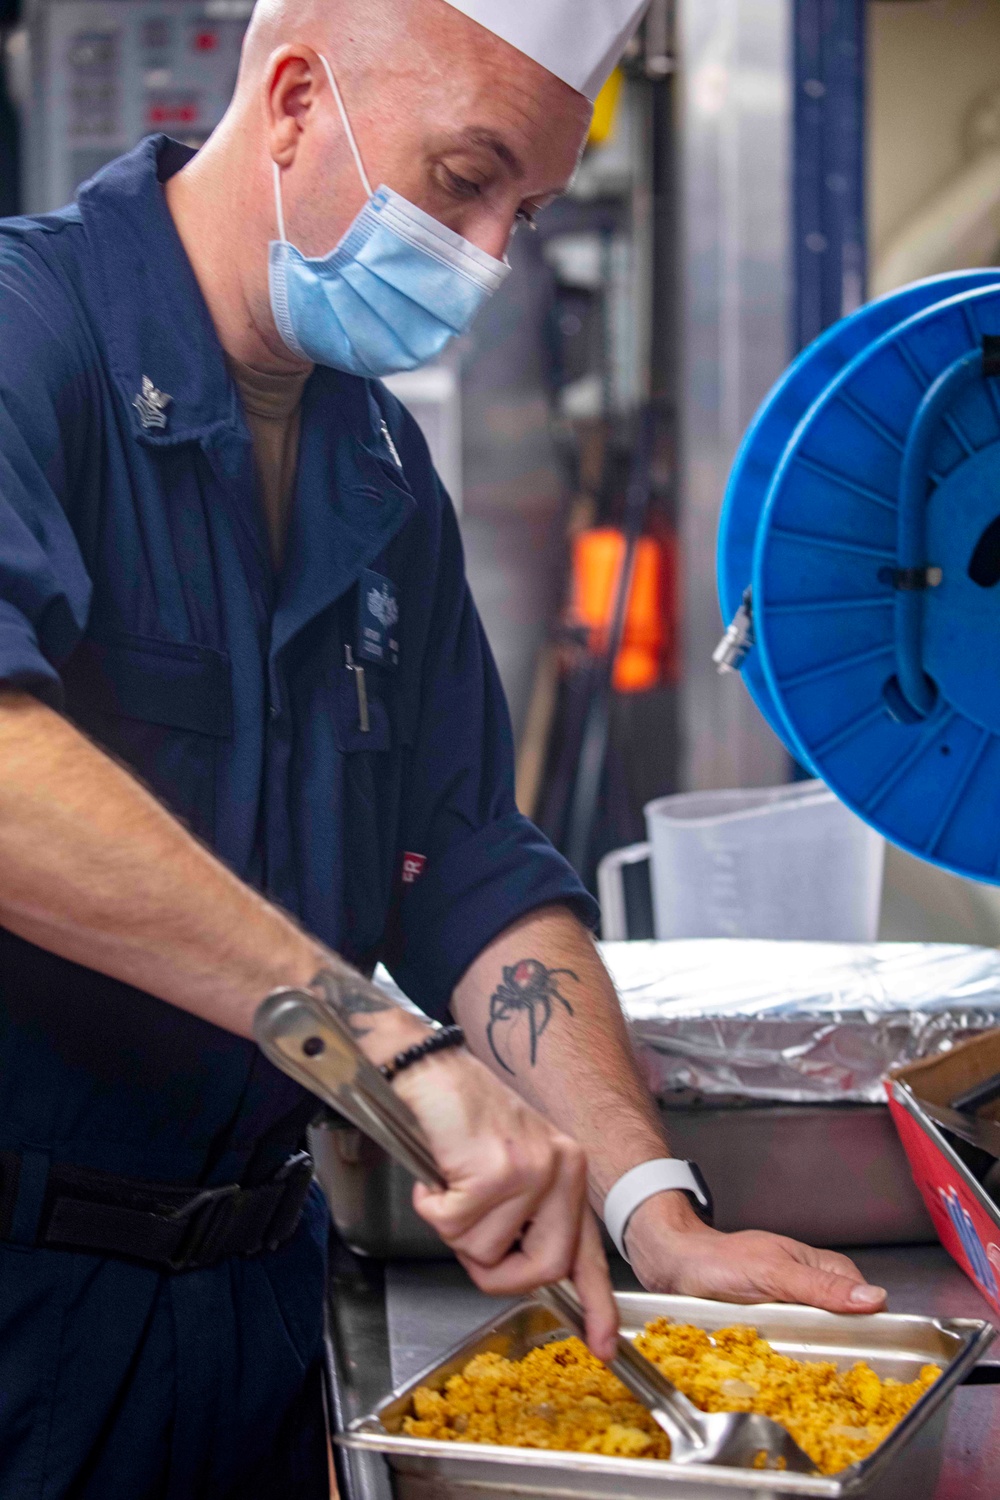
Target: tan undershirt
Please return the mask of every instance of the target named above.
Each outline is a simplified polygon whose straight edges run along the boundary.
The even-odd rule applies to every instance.
[[[240,395],[253,443],[255,463],[274,567],[279,570],[283,560],[296,476],[301,425],[301,401],[310,373],[278,374],[261,372],[227,355],[227,367]]]

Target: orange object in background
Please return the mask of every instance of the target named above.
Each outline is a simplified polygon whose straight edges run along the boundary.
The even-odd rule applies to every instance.
[[[616,692],[631,693],[650,690],[663,680],[668,647],[673,645],[672,605],[674,560],[671,547],[649,536],[639,538],[621,648],[614,668],[613,687]],[[623,533],[614,528],[606,527],[582,531],[573,539],[571,620],[587,628],[589,649],[596,654],[606,648],[626,545]]]

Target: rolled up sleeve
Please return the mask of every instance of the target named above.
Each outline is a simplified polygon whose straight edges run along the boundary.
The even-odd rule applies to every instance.
[[[403,819],[404,841],[401,857],[418,856],[409,867],[412,883],[403,885],[399,904],[398,947],[388,962],[400,986],[430,1014],[444,1016],[460,976],[488,943],[518,918],[550,902],[568,904],[587,925],[596,925],[599,909],[571,867],[536,827],[517,810],[514,793],[514,746],[507,706],[493,658],[465,580],[461,545],[453,512],[447,505],[443,516],[434,614],[427,644],[416,734],[411,748]]]
[[[58,668],[80,640],[89,611],[91,584],[65,507],[72,428],[86,425],[71,415],[84,413],[84,380],[73,352],[74,315],[67,296],[55,277],[26,252],[0,247],[0,685],[28,690],[58,709],[63,701]]]
[[[59,675],[41,649],[38,637],[29,620],[22,612],[5,600],[0,599],[0,686],[23,689],[57,707],[61,705],[62,687]]]

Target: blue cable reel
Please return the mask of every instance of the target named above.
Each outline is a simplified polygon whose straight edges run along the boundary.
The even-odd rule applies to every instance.
[[[735,656],[746,684],[762,714],[793,755],[798,756],[768,688],[758,652],[741,659],[741,638],[750,622],[739,613],[752,576],[754,548],[760,519],[774,474],[789,440],[813,403],[856,355],[868,348],[874,340],[922,310],[961,292],[1000,283],[1000,272],[992,269],[965,271],[927,279],[887,295],[832,326],[801,353],[775,385],[757,413],[744,438],[732,468],[720,519],[717,555],[718,590],[724,620],[741,620],[734,632]]]
[[[721,592],[729,607],[749,564],[753,646],[741,664],[749,688],[791,752],[867,822],[908,851],[958,874],[1000,884],[1000,271],[922,284],[875,303],[825,335],[789,371],[748,433],[727,497],[720,547]]]

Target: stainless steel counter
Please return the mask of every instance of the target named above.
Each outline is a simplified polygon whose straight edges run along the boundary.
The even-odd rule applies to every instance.
[[[339,1426],[361,1413],[397,1383],[417,1372],[503,1306],[480,1295],[455,1263],[395,1263],[384,1268],[337,1249],[332,1260],[329,1314],[335,1413]],[[997,1319],[982,1298],[939,1246],[852,1250],[868,1280],[888,1287],[892,1311]],[[947,1439],[945,1461],[935,1500],[1000,1500],[1000,1384],[961,1388],[956,1395]],[[390,1500],[392,1490],[382,1460],[356,1454],[339,1456],[342,1500]],[[637,1286],[627,1266],[618,1261],[614,1279],[621,1290]]]

